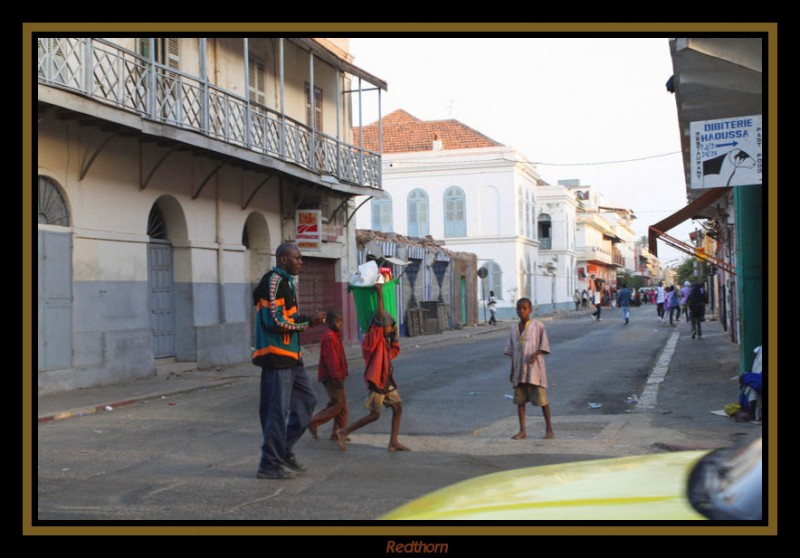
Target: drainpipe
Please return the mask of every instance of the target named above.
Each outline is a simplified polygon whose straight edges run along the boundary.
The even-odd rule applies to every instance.
[[[216,232],[217,254],[218,290],[218,301],[219,323],[222,324],[226,323],[225,292],[224,267],[224,259],[223,240],[221,232],[221,189],[219,173],[216,173],[215,178],[216,182],[215,211],[215,224]]]
[[[157,83],[157,75],[155,49],[155,38],[151,37],[148,39],[149,57],[149,66],[150,71],[148,76],[149,86],[148,96],[150,117],[155,120],[158,112],[157,107],[157,97],[156,93]]]
[[[377,184],[381,186],[382,190],[382,143],[383,136],[382,131],[382,105],[381,90],[378,86],[378,121],[379,143],[379,151],[381,159],[379,164],[377,166],[377,170],[378,174],[377,179]]]
[[[202,88],[202,129],[207,135],[209,132],[209,83],[207,67],[207,38],[199,38],[200,62],[200,69]]]
[[[341,114],[344,110],[344,105],[342,97],[342,79],[345,77],[343,71],[341,74],[337,74],[336,85],[336,155],[336,174],[337,178],[341,177],[341,159],[340,155],[341,151],[340,147],[342,142],[341,133]]]
[[[285,86],[284,40],[282,36],[279,40],[279,92],[280,114],[280,125],[281,129],[280,136],[280,142],[279,151],[281,158],[286,159],[286,121],[284,100]]]
[[[359,98],[359,128],[360,132],[359,137],[359,158],[358,156],[359,165],[357,177],[359,184],[364,184],[363,166],[364,155],[363,146],[363,141],[362,104],[362,80],[359,76],[358,100]],[[380,119],[379,121],[379,130],[380,128]]]
[[[249,59],[249,43],[248,38],[244,37],[243,42],[244,72],[244,87],[246,107],[245,124],[246,131],[245,140],[246,145],[249,149],[251,145],[251,109],[250,92]]]
[[[314,62],[314,57],[313,52],[309,51],[309,89],[311,129],[311,134],[309,146],[310,151],[309,156],[309,162],[312,170],[317,170],[315,154],[316,150],[316,120],[315,101]]]

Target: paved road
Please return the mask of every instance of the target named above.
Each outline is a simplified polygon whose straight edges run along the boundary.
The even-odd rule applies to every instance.
[[[257,419],[258,378],[255,369],[223,387],[150,400],[104,413],[38,424],[38,520],[222,520],[289,521],[372,520],[412,498],[460,480],[505,469],[656,451],[659,435],[673,439],[675,430],[649,428],[659,415],[635,410],[625,399],[644,392],[647,378],[665,347],[681,333],[672,328],[659,326],[642,311],[626,326],[609,316],[599,323],[587,318],[546,321],[553,352],[547,358],[556,440],[542,440],[543,422],[537,408],[528,411],[529,440],[513,441],[508,438],[518,429],[514,406],[504,397],[511,392],[507,359],[502,354],[506,331],[417,347],[413,338],[402,339],[403,350],[396,362],[397,376],[405,406],[400,439],[414,450],[409,453],[387,453],[389,416],[355,433],[346,453],[327,439],[330,426],[322,426],[318,442],[305,435],[296,448],[300,460],[310,467],[308,474],[291,481],[255,480],[260,434]],[[360,415],[363,391],[359,362],[352,362],[348,387],[352,421]],[[743,432],[734,429],[724,434],[730,438]]]

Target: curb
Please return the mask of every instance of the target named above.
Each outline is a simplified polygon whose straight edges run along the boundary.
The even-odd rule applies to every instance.
[[[188,393],[199,390],[219,387],[237,382],[242,378],[236,378],[234,379],[222,380],[214,382],[210,384],[191,386],[170,391],[166,391],[137,396],[126,399],[102,403],[93,406],[76,408],[66,411],[45,415],[39,416],[37,422],[40,424],[47,423],[70,418],[90,415],[105,411],[109,411],[108,406],[112,410],[144,401]]]

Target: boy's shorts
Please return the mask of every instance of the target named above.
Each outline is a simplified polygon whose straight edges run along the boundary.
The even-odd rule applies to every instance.
[[[369,391],[364,403],[364,408],[369,411],[373,411],[380,414],[384,406],[385,407],[389,407],[396,403],[400,403],[401,399],[399,395],[399,391],[395,388],[385,394],[372,391]]]
[[[536,385],[523,383],[516,386],[514,392],[513,403],[516,405],[523,405],[528,402],[535,406],[544,406],[548,404],[546,388]]]

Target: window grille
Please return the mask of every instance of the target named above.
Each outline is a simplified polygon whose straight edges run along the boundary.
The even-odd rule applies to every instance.
[[[38,223],[63,226],[70,226],[69,213],[66,202],[59,188],[53,180],[43,176],[38,176]]]

